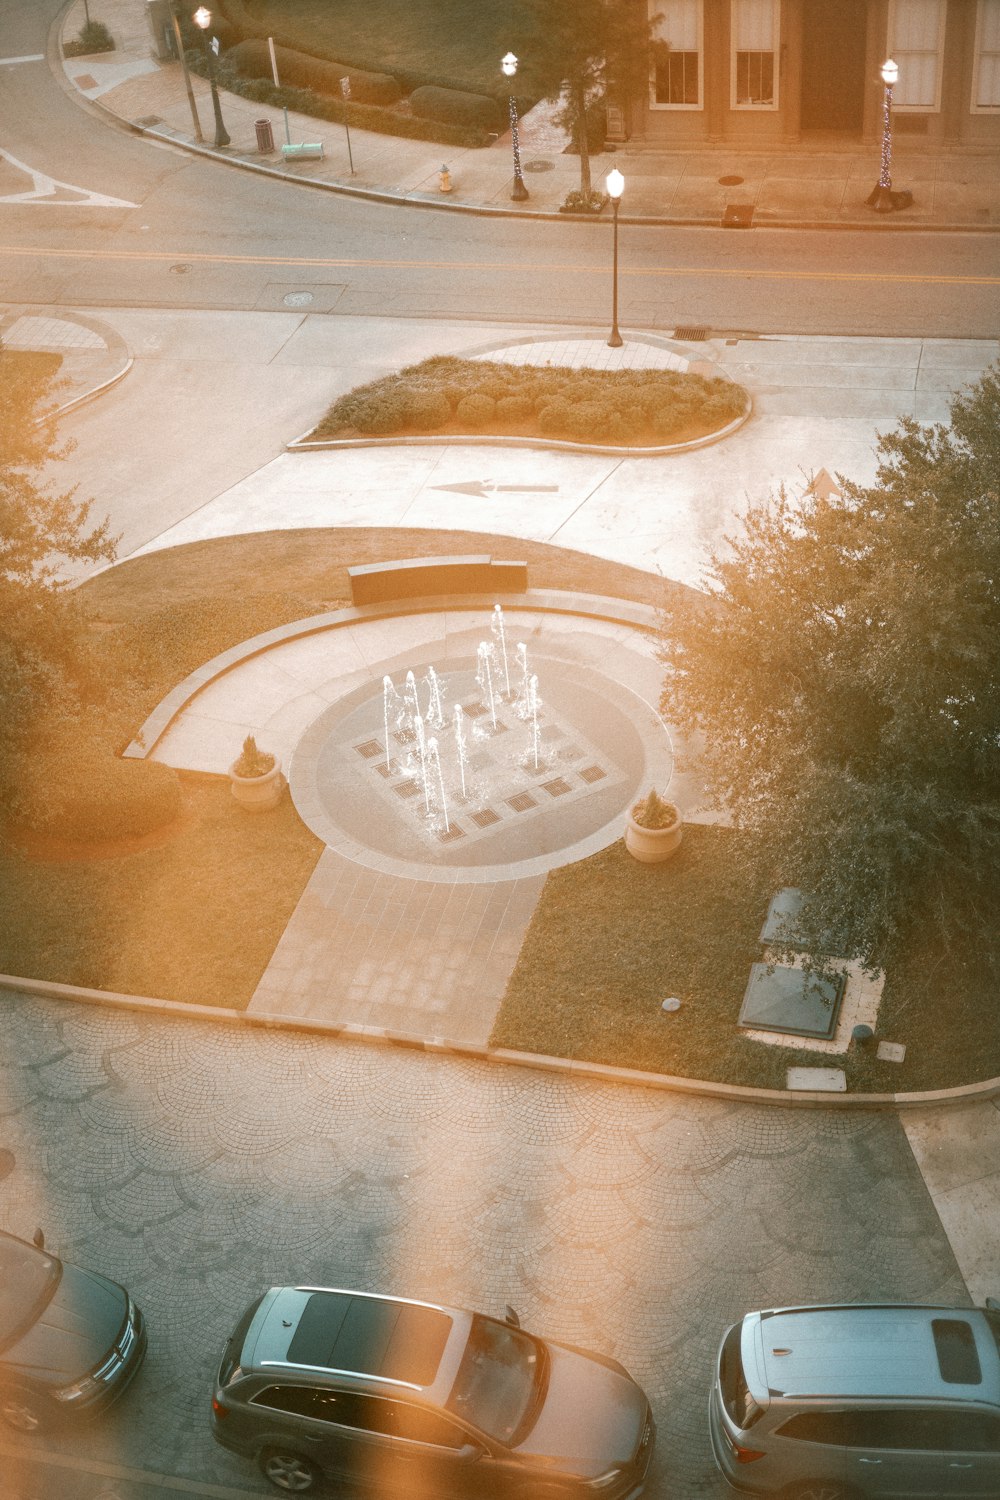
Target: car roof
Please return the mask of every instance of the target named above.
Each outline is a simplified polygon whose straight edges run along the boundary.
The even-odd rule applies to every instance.
[[[849,1305],[770,1310],[754,1315],[755,1323],[748,1329],[756,1357],[755,1362],[771,1397],[853,1397],[863,1399],[892,1398],[973,1402],[1000,1409],[1000,1352],[997,1335],[987,1317],[978,1309],[901,1306]]]
[[[450,1388],[471,1322],[472,1315],[413,1300],[332,1288],[310,1287],[274,1288],[265,1296],[248,1330],[240,1360],[243,1369],[264,1372],[278,1368],[329,1372],[393,1386],[425,1390],[444,1380]]]

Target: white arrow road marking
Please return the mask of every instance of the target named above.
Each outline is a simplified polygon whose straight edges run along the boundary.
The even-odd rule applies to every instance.
[[[56,179],[19,161],[0,147],[0,156],[16,169],[32,179],[32,190],[19,193],[0,196],[0,203],[47,203],[59,206],[86,206],[136,208],[138,204],[111,196],[90,191]],[[76,196],[70,198],[57,196],[60,191]]]

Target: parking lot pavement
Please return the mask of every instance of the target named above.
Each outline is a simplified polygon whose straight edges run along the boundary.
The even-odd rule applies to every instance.
[[[214,1445],[207,1426],[210,1381],[225,1338],[244,1303],[264,1285],[299,1280],[385,1290],[499,1311],[511,1301],[529,1328],[618,1356],[649,1391],[661,1435],[650,1492],[654,1500],[697,1500],[726,1493],[712,1466],[705,1427],[706,1392],[720,1331],[747,1308],[822,1299],[967,1302],[958,1268],[897,1120],[882,1114],[781,1110],[702,1100],[284,1032],[236,1032],[220,1024],[161,1018],[0,994],[0,1142],[15,1158],[0,1188],[0,1225],[24,1236],[41,1224],[53,1249],[128,1284],[148,1317],[151,1344],[147,1364],[121,1405],[92,1427],[45,1436],[39,1449],[5,1439],[4,1450],[26,1455],[6,1472],[20,1500],[145,1500],[151,1476],[163,1476],[157,1493],[214,1496],[261,1492],[254,1470]]]

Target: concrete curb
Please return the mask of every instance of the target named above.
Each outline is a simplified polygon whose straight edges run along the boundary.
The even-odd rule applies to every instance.
[[[503,1066],[520,1067],[573,1078],[739,1102],[798,1108],[897,1110],[978,1102],[1000,1095],[1000,1077],[962,1087],[918,1093],[841,1095],[756,1088],[673,1076],[601,1064],[452,1041],[442,1037],[427,1038],[354,1023],[333,1023],[110,992],[0,974],[0,990],[43,998],[99,1005],[151,1015],[269,1030],[288,1031],[449,1056]]]

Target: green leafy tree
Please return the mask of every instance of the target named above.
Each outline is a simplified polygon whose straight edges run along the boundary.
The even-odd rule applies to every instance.
[[[0,705],[0,801],[9,808],[13,803],[17,761],[41,715],[72,714],[79,705],[90,667],[68,588],[67,568],[77,564],[113,559],[115,546],[107,521],[88,530],[90,503],[76,501],[75,489],[61,490],[41,477],[44,467],[64,458],[71,448],[57,445],[54,392],[57,382],[55,371],[44,368],[38,358],[0,349]]]
[[[815,951],[859,955],[872,967],[889,965],[917,935],[942,958],[992,931],[1000,860],[1000,365],[950,404],[950,424],[923,426],[908,418],[879,439],[877,477],[868,487],[841,479],[842,496],[779,497],[748,511],[744,533],[713,561],[715,590],[666,620],[664,711],[699,743],[709,798],[751,837],[735,840],[733,880],[741,880],[740,862],[811,893],[803,928]]]
[[[522,68],[523,81],[552,101],[565,100],[555,121],[569,131],[580,155],[580,191],[586,198],[592,191],[587,123],[588,110],[606,96],[624,99],[647,86],[651,56],[663,44],[652,39],[656,19],[650,20],[644,0],[526,0]]]

